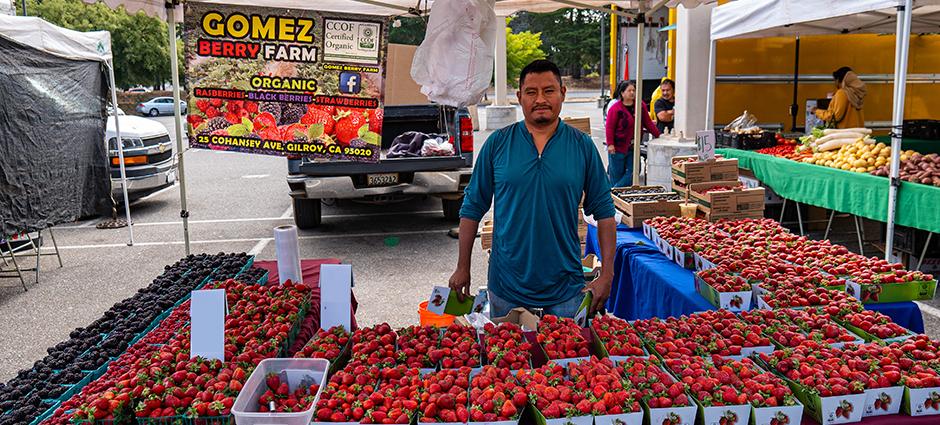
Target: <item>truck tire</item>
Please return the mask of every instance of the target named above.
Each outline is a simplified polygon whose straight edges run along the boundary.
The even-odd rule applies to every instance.
[[[299,229],[313,229],[319,227],[321,223],[322,213],[320,199],[293,198],[293,210],[295,223]]]
[[[459,221],[459,212],[461,207],[463,203],[463,197],[456,199],[450,199],[442,198],[442,207],[444,216],[446,220],[450,221],[455,222]]]

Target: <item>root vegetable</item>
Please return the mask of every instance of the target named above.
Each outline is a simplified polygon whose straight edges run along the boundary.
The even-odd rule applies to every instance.
[[[865,128],[849,128],[847,129],[827,129],[823,130],[823,134],[826,135],[849,132],[854,133],[860,133],[864,135],[869,135],[873,132],[869,129]]]

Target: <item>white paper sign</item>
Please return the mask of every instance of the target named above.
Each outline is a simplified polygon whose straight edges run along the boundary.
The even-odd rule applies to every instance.
[[[320,320],[321,329],[327,330],[333,326],[342,325],[346,329],[351,329],[351,306],[352,266],[348,264],[325,264],[321,266],[319,287],[321,292]]]
[[[209,290],[192,291],[190,308],[191,324],[191,358],[198,356],[209,359],[218,359],[225,362],[224,344],[225,330],[226,298],[225,289],[213,289]]]
[[[716,139],[714,130],[705,130],[703,131],[696,131],[696,137],[697,153],[700,161],[704,161],[713,160],[715,157],[715,147]]]
[[[351,20],[324,19],[325,29],[323,45],[324,49],[324,60],[328,61],[374,65],[379,65],[379,59],[381,27],[379,23],[371,22],[363,22]]]

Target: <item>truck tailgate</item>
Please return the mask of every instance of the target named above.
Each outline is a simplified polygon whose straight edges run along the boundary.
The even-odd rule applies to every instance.
[[[460,169],[470,165],[464,157],[458,156],[449,156],[445,157],[386,158],[376,163],[368,163],[345,161],[319,162],[304,162],[300,167],[300,174],[311,176],[331,176],[361,174],[388,173],[403,173],[425,171],[439,171]]]

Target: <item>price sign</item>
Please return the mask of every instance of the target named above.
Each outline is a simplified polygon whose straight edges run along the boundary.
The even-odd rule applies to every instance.
[[[716,139],[714,130],[705,130],[703,131],[696,131],[696,137],[697,153],[700,161],[704,161],[713,160],[715,157],[715,145]]]

